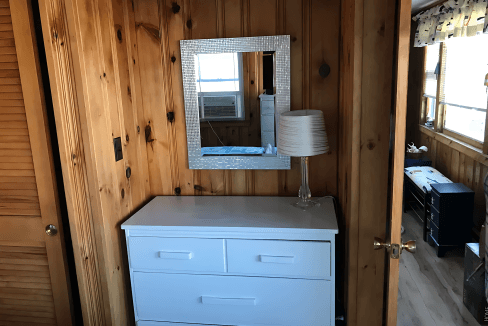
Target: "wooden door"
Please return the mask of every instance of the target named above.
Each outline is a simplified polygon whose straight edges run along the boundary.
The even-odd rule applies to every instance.
[[[43,92],[38,60],[31,6],[29,0],[0,0],[0,325],[72,325],[71,304],[68,283],[68,274],[60,212]],[[55,225],[58,231],[56,235],[48,236],[45,231],[46,225]]]
[[[391,195],[391,203],[390,207],[391,213],[389,236],[390,243],[402,245],[401,231],[402,217],[402,206],[405,150],[406,121],[407,105],[408,71],[410,42],[411,12],[411,0],[399,0],[397,12],[397,37],[396,52],[397,54],[395,66],[394,113],[393,163],[391,173],[392,178]],[[397,322],[397,309],[399,274],[399,258],[394,258],[388,253],[386,265],[385,280],[387,286],[386,301],[386,326],[394,326]],[[409,254],[404,251],[403,254]]]

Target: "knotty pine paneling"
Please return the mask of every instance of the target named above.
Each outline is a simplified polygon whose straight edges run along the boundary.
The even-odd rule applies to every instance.
[[[298,162],[293,160],[291,171],[206,171],[193,171],[188,169],[179,40],[186,39],[290,34],[291,38],[291,92],[292,110],[303,109],[318,109],[324,112],[331,149],[330,153],[311,158],[311,190],[314,195],[337,194],[338,91],[339,77],[338,73],[340,1],[296,1],[220,0],[213,2],[189,0],[177,1],[179,12],[173,13],[173,0],[161,1],[134,0],[136,23],[136,43],[142,86],[141,93],[146,121],[145,130],[151,130],[147,150],[151,190],[151,195],[171,195],[178,191],[183,195],[281,195],[296,196],[300,183]],[[246,98],[256,99],[262,89],[258,70],[250,70],[244,83],[249,83]],[[235,133],[260,134],[259,125],[251,125],[238,130],[228,128],[225,132],[228,138],[236,137]],[[325,80],[319,76],[318,69],[323,62],[331,65],[331,73]],[[257,115],[259,102],[250,100],[250,111]],[[175,121],[171,124],[166,117],[167,112],[175,112]],[[250,58],[252,67],[256,58]]]

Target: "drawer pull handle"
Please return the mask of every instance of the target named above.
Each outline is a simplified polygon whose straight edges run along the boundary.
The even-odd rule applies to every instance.
[[[293,264],[294,262],[294,256],[278,256],[264,255],[260,255],[260,261],[264,263],[272,263],[289,264]]]
[[[191,252],[185,252],[167,251],[159,251],[159,258],[164,259],[170,259],[185,260],[189,260],[193,258],[193,253]]]
[[[251,306],[255,305],[255,298],[224,298],[208,296],[203,296],[201,297],[203,305],[204,304],[213,305],[226,305],[245,306]]]

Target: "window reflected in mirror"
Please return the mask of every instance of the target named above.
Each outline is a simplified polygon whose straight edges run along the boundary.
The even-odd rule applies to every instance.
[[[244,102],[243,104],[244,89],[242,59],[242,53],[221,53],[217,54],[196,54],[196,71],[197,81],[198,103],[200,115],[200,121],[215,121],[238,120],[244,120]]]
[[[276,124],[274,95],[274,51],[260,52],[201,54],[195,54],[195,70],[200,126],[201,142],[201,156],[209,156],[243,155],[250,156],[276,156]]]

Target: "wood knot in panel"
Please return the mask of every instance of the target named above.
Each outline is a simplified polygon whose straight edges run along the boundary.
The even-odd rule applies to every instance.
[[[167,118],[170,123],[173,123],[175,119],[175,117],[174,112],[168,112],[167,114]]]
[[[139,27],[144,29],[149,35],[152,39],[157,41],[159,43],[161,39],[160,34],[159,28],[156,26],[151,24],[143,23],[136,23],[136,27],[139,28]]]
[[[152,131],[150,124],[149,126],[148,124],[145,128],[145,137],[146,143],[149,143],[154,141],[155,140],[151,137]]]
[[[179,13],[181,8],[180,5],[179,6],[177,2],[172,2],[172,9],[171,9],[174,14],[175,14]]]
[[[385,24],[383,21],[383,23],[378,31],[378,34],[381,36],[385,36]]]
[[[116,32],[117,38],[120,44],[121,42],[122,44],[123,39],[122,32],[122,27],[119,25],[115,25]]]

